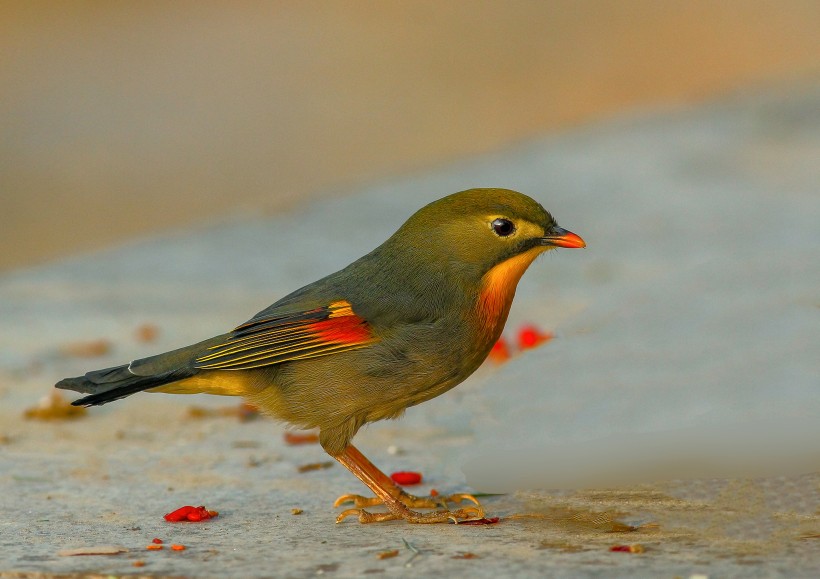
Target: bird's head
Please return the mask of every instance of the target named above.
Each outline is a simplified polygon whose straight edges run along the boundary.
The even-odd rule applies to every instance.
[[[557,247],[584,248],[586,243],[578,236],[559,227],[552,216],[538,203],[526,195],[506,189],[485,188],[467,190],[447,196],[420,209],[404,224],[397,234],[405,248],[422,251],[439,265],[483,276],[498,267],[508,263],[508,268],[524,270],[540,253]]]

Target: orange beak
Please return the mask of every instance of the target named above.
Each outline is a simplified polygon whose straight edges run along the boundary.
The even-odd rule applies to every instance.
[[[587,246],[583,239],[579,236],[558,226],[554,226],[551,234],[541,238],[541,244],[551,246],[567,248],[583,248]]]

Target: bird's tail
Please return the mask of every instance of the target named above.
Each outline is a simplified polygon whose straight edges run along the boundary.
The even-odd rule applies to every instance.
[[[71,403],[75,406],[89,406],[100,405],[117,400],[138,392],[155,388],[190,377],[194,374],[190,369],[182,368],[158,374],[146,376],[137,375],[131,372],[129,364],[88,372],[83,376],[63,379],[56,384],[57,388],[65,389],[90,394]]]

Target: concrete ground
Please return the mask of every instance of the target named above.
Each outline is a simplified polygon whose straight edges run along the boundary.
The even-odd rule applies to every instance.
[[[820,84],[806,84],[766,93],[738,95],[691,110],[632,117],[536,141],[508,150],[372,186],[342,199],[328,200],[274,216],[241,218],[5,275],[0,284],[0,577],[112,576],[279,577],[389,575],[611,577],[816,577],[820,568],[820,488],[817,417],[820,406],[820,295],[820,194]],[[23,418],[57,379],[197,341],[233,327],[281,296],[350,262],[386,238],[421,202],[473,186],[507,186],[535,197],[590,245],[586,251],[558,251],[535,263],[522,282],[507,332],[512,342],[524,322],[554,333],[557,338],[501,364],[488,363],[474,377],[448,394],[409,411],[402,421],[374,424],[356,437],[357,445],[384,471],[415,470],[425,474],[418,492],[507,491],[482,499],[494,526],[334,523],[336,495],[365,488],[338,465],[301,473],[298,467],[329,460],[318,445],[286,445],[282,427],[266,419],[239,421],[235,399],[141,394],[66,422]],[[188,503],[219,511],[219,517],[203,523],[167,524],[162,515]],[[61,550],[104,545],[128,549],[117,555],[60,556]],[[617,545],[640,545],[644,552],[612,552]],[[155,536],[167,543],[162,551],[145,550]]]

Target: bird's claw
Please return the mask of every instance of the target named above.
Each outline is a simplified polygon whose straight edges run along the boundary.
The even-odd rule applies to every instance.
[[[354,507],[359,508],[373,506],[383,504],[383,500],[378,497],[365,497],[361,495],[353,494],[345,494],[336,499],[333,505],[334,507],[338,507],[346,503],[352,503]]]
[[[363,524],[403,519],[410,523],[421,524],[427,524],[451,522],[457,524],[461,522],[483,518],[484,514],[482,508],[468,507],[454,511],[445,510],[428,513],[420,513],[413,511],[408,511],[406,515],[395,514],[391,512],[383,513],[372,513],[360,508],[347,509],[338,515],[336,523],[340,523],[349,516],[356,516],[359,522]]]
[[[463,519],[463,521],[460,521],[454,518],[453,521],[456,524],[467,521],[476,520],[484,518],[485,514],[482,508],[480,507],[467,507],[462,509],[458,509],[454,514],[458,514],[459,518]]]
[[[390,512],[384,513],[371,513],[362,509],[355,508],[351,509],[348,509],[339,514],[336,520],[337,525],[349,516],[357,516],[359,522],[363,524],[368,523],[381,522],[400,519],[401,517]]]
[[[465,493],[458,493],[443,497],[443,501],[455,502],[460,503],[466,500],[471,502],[480,508],[480,503],[474,495]],[[481,515],[483,517],[483,510]]]
[[[448,502],[462,503],[464,501],[469,501],[481,508],[480,503],[476,497],[470,494],[464,493],[459,493],[445,496],[429,497],[420,497],[403,492],[396,498],[409,508],[430,508],[432,509],[441,507],[446,509]],[[354,507],[359,509],[383,504],[384,501],[378,497],[367,497],[355,494],[345,494],[336,499],[333,506],[338,507],[346,503],[351,503]]]

